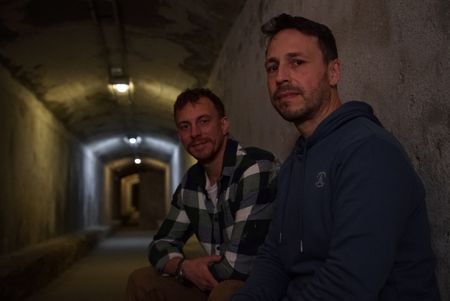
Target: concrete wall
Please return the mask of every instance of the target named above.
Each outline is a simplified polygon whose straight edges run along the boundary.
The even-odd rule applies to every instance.
[[[5,254],[59,235],[86,228],[97,224],[103,215],[102,182],[103,170],[96,158],[83,148],[77,140],[62,127],[58,121],[36,100],[35,96],[9,76],[9,73],[0,66],[0,136],[2,140],[0,148],[0,254]]]
[[[119,197],[115,198],[116,195],[118,195],[119,186],[118,184],[114,185],[115,184],[114,179],[114,174],[112,170],[104,165],[103,170],[103,210],[102,208],[103,216],[101,222],[102,224],[106,224],[111,222],[115,219],[117,220],[119,216],[119,212],[120,206]]]
[[[140,225],[142,228],[150,230],[157,230],[168,213],[167,208],[168,197],[167,194],[169,190],[168,189],[166,173],[166,169],[156,169],[139,174],[140,182],[139,197]]]
[[[133,216],[137,217],[139,213],[137,208],[133,205],[133,185],[139,185],[140,180],[139,175],[136,173],[121,178],[120,183],[120,195],[121,193],[120,202],[121,204],[120,215],[126,217],[133,218]]]
[[[450,300],[450,265],[449,261],[450,239],[450,104],[448,97],[450,93],[450,46],[449,42],[450,2],[446,0],[381,1],[285,0],[250,0],[246,5],[234,26],[224,46],[208,85],[224,98],[230,117],[234,136],[246,143],[260,146],[269,149],[284,159],[292,146],[297,134],[295,130],[278,116],[270,104],[265,83],[265,72],[263,68],[265,46],[266,42],[259,29],[261,24],[271,17],[283,12],[298,14],[329,25],[337,39],[339,54],[343,64],[343,78],[339,86],[341,96],[344,100],[359,99],[370,103],[387,129],[394,133],[404,145],[424,182],[428,193],[427,201],[433,238],[433,245],[438,261],[438,275],[441,287],[442,300]]]

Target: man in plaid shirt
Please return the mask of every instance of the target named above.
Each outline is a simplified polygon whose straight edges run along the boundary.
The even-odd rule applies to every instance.
[[[137,270],[130,276],[127,289],[128,300],[228,300],[232,293],[243,285],[243,281],[247,278],[259,246],[264,241],[272,216],[276,177],[278,170],[277,161],[271,153],[257,148],[245,148],[228,136],[229,124],[223,104],[219,98],[208,89],[188,89],[179,95],[174,106],[174,116],[179,138],[186,149],[199,162],[188,170],[173,196],[170,212],[149,246],[149,259],[153,267],[148,267]],[[185,259],[182,249],[185,243],[194,233],[208,255],[192,259]]]

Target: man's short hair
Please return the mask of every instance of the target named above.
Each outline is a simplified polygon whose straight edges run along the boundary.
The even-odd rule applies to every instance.
[[[338,58],[338,54],[335,39],[331,30],[325,25],[313,21],[300,16],[293,16],[283,13],[271,19],[261,26],[261,31],[271,39],[280,31],[286,29],[295,29],[308,36],[313,36],[318,38],[319,46],[322,52],[325,62],[329,62],[334,59]]]
[[[176,113],[183,108],[186,104],[190,103],[193,104],[197,102],[202,97],[206,97],[212,102],[220,117],[225,117],[225,109],[221,99],[210,90],[205,88],[195,88],[193,89],[187,89],[178,96],[174,105],[173,113],[175,118]]]

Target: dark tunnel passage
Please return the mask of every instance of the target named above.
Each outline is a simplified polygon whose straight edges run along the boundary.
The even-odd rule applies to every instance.
[[[111,163],[117,168],[113,175],[114,181],[114,186],[112,187],[113,195],[112,193],[113,205],[112,212],[123,226],[136,226],[143,229],[150,230],[156,230],[166,215],[171,192],[169,180],[169,168],[163,164],[144,159],[142,163],[122,167],[124,168],[117,167],[118,163]]]

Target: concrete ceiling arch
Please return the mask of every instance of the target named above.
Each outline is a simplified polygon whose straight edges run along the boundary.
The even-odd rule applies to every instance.
[[[0,0],[0,64],[10,73],[13,78],[28,89],[88,148],[96,148],[95,152],[103,161],[108,162],[125,155],[133,155],[133,150],[122,146],[108,151],[93,147],[129,135],[140,135],[174,141],[175,135],[172,118],[172,105],[177,95],[186,88],[205,85],[223,42],[236,17],[244,5],[245,0],[184,1],[166,0]],[[113,92],[110,85],[119,77],[128,79],[132,84],[132,90],[124,94]],[[151,146],[141,151],[153,151],[158,159],[166,156],[163,151],[156,151]]]

